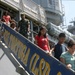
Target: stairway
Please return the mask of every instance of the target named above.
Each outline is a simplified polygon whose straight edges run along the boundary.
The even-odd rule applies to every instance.
[[[22,71],[26,70],[24,71],[26,71],[31,75],[75,75],[75,73],[71,70],[67,69],[65,65],[64,65],[56,59],[55,58],[50,56],[47,54],[41,49],[30,41],[17,32],[13,30],[9,27],[4,24],[1,25],[4,27],[4,30],[2,42],[3,43],[8,47],[10,52],[14,55],[15,58],[19,63],[21,65],[17,66],[17,71],[20,69],[19,73],[20,72],[22,68]],[[7,50],[6,52],[8,53]],[[10,60],[12,59],[11,57]],[[8,57],[10,57],[9,55]]]

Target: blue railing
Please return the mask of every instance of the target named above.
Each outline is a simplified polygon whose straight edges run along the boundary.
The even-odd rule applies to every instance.
[[[41,49],[30,41],[21,35],[17,32],[12,29],[6,25],[4,24],[2,24],[4,28],[4,32],[3,37],[4,42],[12,52],[16,58],[17,58],[19,62],[25,69],[26,70],[27,70],[30,75],[75,75],[75,73],[72,71],[66,68],[66,66],[64,65],[56,59],[55,58],[50,56],[47,54]]]

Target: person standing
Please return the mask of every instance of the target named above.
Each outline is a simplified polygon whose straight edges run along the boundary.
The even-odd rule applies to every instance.
[[[66,36],[64,33],[60,33],[58,37],[58,42],[55,46],[54,51],[54,57],[58,59],[59,61],[60,59],[60,57],[62,53],[66,51],[66,46],[62,44],[65,42]]]
[[[18,23],[18,30],[20,27],[19,33],[26,37],[27,39],[28,37],[28,32],[30,31],[30,27],[29,20],[28,22],[25,18],[25,14],[21,14],[21,19]]]
[[[9,27],[10,25],[11,18],[10,15],[8,13],[8,11],[5,11],[3,14],[2,21],[5,22]]]
[[[46,35],[46,28],[42,26],[40,29],[39,33],[38,34],[35,38],[35,44],[36,44],[41,48],[47,53],[51,52],[50,51],[49,41],[47,36]]]
[[[68,51],[65,52],[61,54],[60,59],[61,62],[65,64],[67,68],[72,69],[75,71],[75,41],[71,40],[68,42]]]

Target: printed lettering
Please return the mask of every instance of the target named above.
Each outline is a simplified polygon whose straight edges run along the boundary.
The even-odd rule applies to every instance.
[[[39,60],[39,55],[38,55],[35,53],[32,57],[30,63],[30,69],[34,75],[38,75],[38,68],[36,68],[37,61]]]

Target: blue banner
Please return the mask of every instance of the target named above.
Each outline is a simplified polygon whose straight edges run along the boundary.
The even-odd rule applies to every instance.
[[[4,33],[4,39],[3,37],[5,44],[9,47],[7,48],[11,48],[10,49],[16,57],[23,67],[27,70],[30,75],[75,75],[72,71],[68,69],[60,62],[54,58],[50,56],[44,52],[38,47],[28,40],[21,35],[17,32],[13,30],[9,27],[3,24],[4,28],[5,28]]]

